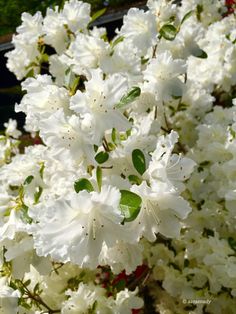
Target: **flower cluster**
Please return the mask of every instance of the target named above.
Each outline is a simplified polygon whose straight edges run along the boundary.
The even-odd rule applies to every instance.
[[[25,94],[15,109],[26,114],[25,130],[42,139],[37,144],[17,149],[20,134],[14,121],[9,121],[5,134],[1,136],[0,181],[0,237],[1,247],[0,270],[0,313],[17,313],[96,313],[100,314],[169,313],[233,313],[236,306],[236,240],[235,232],[236,180],[236,21],[234,13],[234,1],[185,0],[179,5],[167,0],[148,0],[146,11],[132,7],[124,18],[123,25],[112,40],[107,38],[106,29],[91,26],[90,5],[76,0],[71,0],[62,7],[49,8],[44,18],[39,12],[32,16],[26,13],[22,14],[22,23],[13,39],[15,49],[7,54],[9,68],[21,81]]]

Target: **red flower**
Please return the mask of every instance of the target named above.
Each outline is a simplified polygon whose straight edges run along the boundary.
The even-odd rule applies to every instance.
[[[141,311],[141,309],[132,309],[132,314],[139,314]]]

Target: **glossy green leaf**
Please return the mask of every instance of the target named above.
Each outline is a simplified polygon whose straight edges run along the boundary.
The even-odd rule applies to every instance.
[[[99,10],[92,15],[90,23],[91,23],[97,19],[105,13],[107,9],[106,8],[102,8],[104,9]]]
[[[128,178],[131,184],[135,184],[139,185],[143,182],[142,181],[138,176],[134,175],[129,175]]]
[[[236,250],[236,240],[233,239],[235,238],[229,237],[228,239],[228,243],[232,250],[233,249],[235,252]]]
[[[200,49],[198,49],[193,52],[193,56],[195,56],[195,57],[204,59],[208,58],[208,57],[207,53],[203,50],[199,48]]]
[[[101,191],[102,183],[102,171],[101,167],[98,166],[96,172],[96,177],[99,191]]]
[[[106,152],[100,151],[102,152],[99,152],[95,157],[95,161],[96,159],[97,163],[101,164],[107,161],[109,157],[109,154]]]
[[[31,175],[27,177],[24,182],[24,185],[29,185],[32,181],[34,178],[35,177]]]
[[[160,33],[161,37],[163,37],[167,40],[172,40],[170,41],[174,40],[178,31],[177,31],[176,27],[171,24],[167,24],[161,27],[163,28],[160,29]]]
[[[125,218],[124,217],[124,222],[129,222],[134,220],[138,215],[140,211],[141,207],[142,200],[141,197],[134,193],[130,191],[126,190],[121,190],[120,208]]]
[[[111,47],[113,48],[119,43],[123,41],[124,40],[124,36],[121,36],[117,37],[113,42],[112,40]]]
[[[146,164],[145,157],[142,151],[138,149],[134,149],[132,153],[132,161],[135,168],[138,172],[138,173],[142,175],[146,170]]]
[[[43,189],[40,185],[38,188],[38,192],[37,190],[34,194],[34,204],[37,204],[38,203],[43,191]]]
[[[94,191],[93,187],[91,183],[88,179],[84,178],[82,178],[78,180],[74,183],[74,188],[76,192],[77,193],[78,193],[83,190],[87,190],[89,192]]]
[[[192,11],[187,12],[184,16],[181,21],[181,25],[182,24],[189,18],[191,18],[189,17],[193,14],[194,10],[190,10]]]
[[[127,95],[123,96],[120,100],[120,101],[116,106],[116,108],[121,108],[133,102],[136,98],[140,96],[141,92],[141,89],[138,87],[134,87],[130,90],[132,91],[129,91]]]

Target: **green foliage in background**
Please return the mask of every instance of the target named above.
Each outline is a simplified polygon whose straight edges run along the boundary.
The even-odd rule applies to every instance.
[[[32,14],[38,11],[45,13],[47,8],[51,6],[52,7],[56,5],[62,6],[65,0],[42,0],[44,1],[36,0],[0,0],[0,36],[5,34],[14,32],[16,27],[21,24],[21,12],[28,12]],[[85,0],[92,5],[92,11],[94,12],[104,7],[117,7],[134,2],[136,0]]]

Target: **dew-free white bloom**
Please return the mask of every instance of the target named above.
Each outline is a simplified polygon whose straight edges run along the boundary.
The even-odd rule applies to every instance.
[[[36,78],[29,78],[22,83],[22,89],[27,91],[20,103],[21,104],[16,105],[16,111],[18,112],[22,111],[27,114],[26,123],[29,130],[29,128],[33,131],[39,131],[39,123],[42,119],[46,118],[53,113],[62,108],[63,108],[66,114],[69,110],[69,94],[67,90],[63,87],[59,87],[53,83],[51,76],[45,75],[40,75]]]
[[[98,258],[104,242],[109,248],[115,244],[117,239],[121,237],[125,239],[124,228],[121,224],[123,217],[118,207],[120,199],[120,192],[115,187],[109,186],[103,186],[101,192],[92,192],[82,191],[77,195],[73,195],[69,202],[61,199],[47,206],[44,210],[44,219],[42,216],[39,224],[35,224],[35,229],[33,233],[36,249],[39,255],[44,256],[50,255],[58,261],[66,262],[70,261],[83,267],[88,267],[93,268],[98,266]]]
[[[121,29],[119,34],[132,41],[138,49],[141,56],[145,56],[149,47],[155,42],[157,35],[157,28],[156,24],[155,17],[151,12],[145,12],[136,8],[131,8],[128,12],[127,16],[124,17],[124,23]]]
[[[180,75],[185,73],[186,69],[186,65],[184,60],[176,59],[175,61],[172,57],[171,53],[168,51],[158,55],[156,58],[151,60],[148,65],[146,69],[143,73],[144,73],[144,78],[145,82],[144,85],[145,89],[153,92],[156,96],[158,100],[163,101],[168,101],[172,97],[178,97],[182,96],[184,85],[182,81],[179,78]]]
[[[34,15],[22,14],[23,21],[12,41],[16,48],[8,53],[8,67],[21,79],[31,75],[21,84],[26,93],[16,110],[26,113],[26,129],[34,133],[28,144],[37,141],[37,131],[44,144],[26,148],[14,121],[9,120],[5,133],[0,138],[0,227],[1,243],[0,272],[3,277],[2,290],[7,292],[5,312],[22,314],[43,312],[129,314],[143,307],[148,311],[164,314],[193,312],[214,314],[231,313],[236,306],[235,296],[236,270],[235,208],[236,204],[236,169],[235,28],[234,6],[222,0],[182,0],[181,6],[170,0],[148,0],[147,11],[130,8],[121,28],[111,41],[104,28],[91,27],[90,5],[75,0],[71,0],[62,6],[48,9],[44,18],[39,12]],[[184,304],[183,300],[199,300],[211,300],[208,304]]]
[[[93,134],[91,139],[94,144],[99,144],[104,134],[105,130],[116,128],[121,131],[124,131],[130,127],[127,118],[122,113],[122,112],[115,107],[123,96],[124,96],[127,90],[127,80],[119,74],[112,75],[105,80],[103,80],[101,70],[94,70],[90,72],[92,76],[89,81],[85,82],[85,92],[77,91],[75,95],[71,99],[70,108],[86,120],[89,116],[93,125]]]

